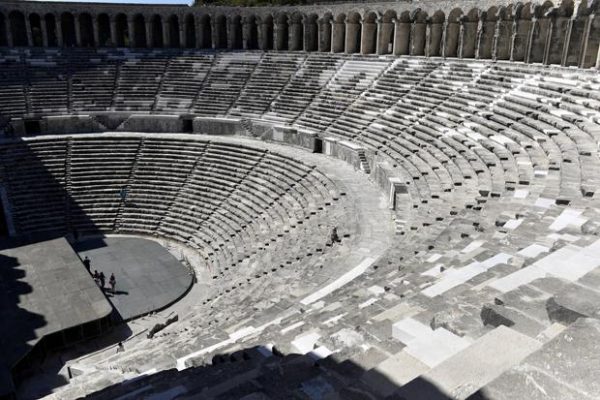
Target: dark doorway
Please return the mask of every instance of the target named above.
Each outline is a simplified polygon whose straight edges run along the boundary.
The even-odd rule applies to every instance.
[[[184,133],[193,133],[193,119],[191,118],[184,118],[183,121],[183,128],[182,128]]]
[[[314,142],[313,154],[314,153],[322,153],[323,151],[323,142],[321,138],[315,137]]]
[[[40,134],[41,132],[41,128],[40,121],[38,120],[25,120],[24,123],[25,127],[25,131],[27,135],[33,135]]]
[[[2,197],[0,197],[0,237],[4,238],[9,236],[8,227],[6,220],[5,210],[5,206],[4,201]]]

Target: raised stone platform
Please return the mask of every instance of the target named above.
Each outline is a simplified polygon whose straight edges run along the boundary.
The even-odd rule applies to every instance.
[[[12,391],[10,375],[6,373],[24,358],[42,338],[46,337],[46,348],[58,347],[98,333],[103,329],[99,321],[109,317],[113,310],[65,239],[61,238],[0,251],[0,320],[3,321],[0,331],[0,370],[5,370],[0,375],[0,397]]]
[[[187,268],[157,242],[146,239],[130,237],[104,237],[106,238],[90,239],[79,242],[73,246],[83,260],[86,255],[91,259],[91,271],[105,272],[106,280],[106,288],[105,293],[122,319],[126,321],[153,311],[165,308],[179,299],[188,291],[193,282],[193,277]],[[115,294],[110,293],[108,282],[111,273],[114,273],[117,281]]]

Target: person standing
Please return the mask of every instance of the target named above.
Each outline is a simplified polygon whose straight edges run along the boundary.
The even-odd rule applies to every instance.
[[[100,286],[103,290],[105,286],[105,276],[103,272],[100,272],[99,276]]]
[[[88,272],[91,274],[91,260],[87,257],[89,256],[85,256],[83,263]]]
[[[109,286],[110,284],[112,294],[115,294],[116,279],[113,272],[111,275],[109,279]]]

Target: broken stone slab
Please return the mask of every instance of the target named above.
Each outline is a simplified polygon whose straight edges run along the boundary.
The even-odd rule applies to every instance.
[[[598,377],[600,362],[600,320],[589,318],[580,318],[537,351],[532,354],[521,363],[513,367],[469,398],[473,400],[487,399],[504,400],[526,398],[530,400],[591,400],[600,398],[600,381]]]
[[[546,310],[551,321],[568,325],[574,322],[579,318],[585,317],[600,318],[600,293],[580,285],[569,285],[567,288],[557,293],[546,302]]]
[[[490,325],[496,327],[503,325],[507,327],[512,327],[515,323],[504,315],[505,311],[504,307],[493,304],[487,304],[482,307],[481,314],[481,318],[484,325]]]

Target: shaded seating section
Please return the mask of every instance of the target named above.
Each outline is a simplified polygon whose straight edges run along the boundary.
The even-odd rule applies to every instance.
[[[69,76],[67,73],[66,63],[62,59],[51,52],[37,52],[33,49],[26,61],[27,74],[29,82],[28,93],[29,91],[30,113],[41,115],[48,114],[64,114],[68,113],[68,92]]]
[[[447,392],[467,397],[538,351],[544,351],[581,316],[597,315],[597,306],[581,305],[582,299],[599,299],[600,245],[597,238],[600,216],[598,211],[599,75],[588,71],[500,62],[288,53],[173,53],[163,59],[166,74],[150,73],[161,82],[152,81],[136,103],[140,110],[162,112],[191,110],[199,114],[259,118],[297,126],[363,146],[385,174],[396,178],[406,191],[397,196],[394,244],[356,279],[312,302],[303,297],[321,288],[330,265],[347,250],[345,243],[330,248],[322,244],[332,224],[353,234],[357,221],[341,190],[315,168],[259,145],[251,148],[235,142],[155,135],[105,135],[9,142],[1,149],[4,182],[19,232],[42,231],[58,224],[67,230],[73,227],[164,237],[196,250],[210,269],[214,290],[179,323],[152,341],[135,341],[125,354],[97,354],[81,362],[96,369],[86,377],[89,385],[122,381],[125,371],[169,368],[222,362],[221,353],[237,354],[228,360],[255,360],[266,355],[235,353],[246,347],[276,345],[277,352],[302,354],[315,372],[325,368],[328,376],[351,377],[345,382],[387,397],[400,386],[433,380]],[[7,87],[30,98],[30,64],[25,75],[14,66],[27,63],[31,54],[5,53],[2,63],[21,83]],[[190,396],[211,385],[189,371],[176,377]],[[234,396],[246,391],[248,364],[231,362],[227,370],[241,381]],[[115,50],[114,61],[120,70],[143,66]],[[157,389],[173,378],[168,372],[140,380]],[[443,380],[458,367],[471,371],[451,381]],[[362,369],[336,365],[334,360],[354,360]],[[178,90],[180,79],[190,79],[194,90]],[[74,211],[77,205],[90,220],[89,226]],[[11,116],[17,108],[7,102],[0,105]],[[114,101],[114,109],[125,109],[130,105]],[[55,182],[74,200],[68,203]],[[118,195],[123,187],[128,192],[125,201]],[[500,352],[504,343],[520,343]],[[394,384],[381,384],[382,373]],[[45,202],[31,195],[32,186]],[[48,218],[29,218],[31,212]]]
[[[196,101],[192,105],[191,111],[203,116],[225,115],[233,105],[236,100],[240,95],[250,76],[257,66],[263,56],[262,53],[244,52],[239,53],[222,53],[220,57],[216,58],[212,66],[208,76],[197,95]]]
[[[291,54],[267,53],[265,55],[248,80],[246,85],[230,112],[231,115],[260,116],[267,110],[272,102],[294,76],[306,59],[305,55]]]
[[[66,57],[71,72],[70,107],[71,112],[78,112],[82,113],[94,111],[109,111],[112,104],[116,81],[117,64],[111,60],[106,53],[81,50],[70,52]]]
[[[63,140],[41,140],[36,142],[26,143],[6,143],[1,146],[1,161],[3,172],[3,185],[10,199],[10,208],[17,234],[24,234],[51,231],[66,232],[68,219],[66,186],[67,182],[65,167],[65,161],[67,154],[67,143]]]
[[[184,112],[189,110],[201,87],[206,78],[214,60],[214,55],[193,54],[185,55],[170,59],[164,74],[156,101],[155,110],[170,112],[177,110]]]
[[[150,56],[141,56],[134,52],[125,54],[125,60],[118,66],[115,93],[111,109],[127,111],[148,111],[152,109],[154,105],[163,75],[165,72],[168,60],[162,54],[158,57]]]
[[[261,148],[255,149],[232,143],[222,143],[199,140],[135,136],[88,135],[75,137],[7,143],[2,152],[2,165],[6,174],[5,185],[9,202],[13,208],[16,229],[20,234],[41,232],[53,228],[61,232],[98,233],[133,233],[171,239],[200,252],[217,279],[236,266],[249,263],[250,258],[264,256],[268,247],[286,244],[281,238],[293,236],[300,240],[304,234],[310,236],[308,247],[322,245],[338,213],[327,211],[339,195],[333,183],[310,166]],[[300,244],[296,251],[302,251]]]

